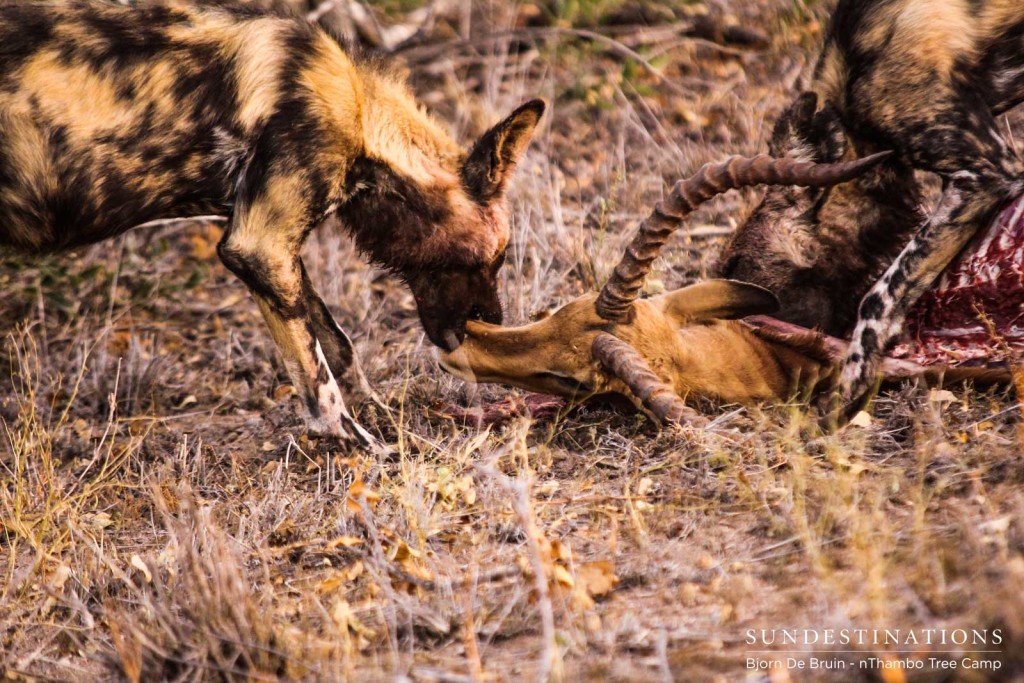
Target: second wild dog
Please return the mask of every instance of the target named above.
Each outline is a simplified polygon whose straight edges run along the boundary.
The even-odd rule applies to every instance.
[[[889,149],[895,153],[874,171],[835,188],[770,190],[727,248],[719,274],[768,287],[785,303],[781,316],[796,324],[820,325],[830,334],[853,337],[841,374],[839,395],[846,416],[859,408],[870,393],[881,356],[896,340],[909,307],[1007,200],[1024,191],[1024,165],[1000,133],[996,117],[1024,101],[1024,4],[1017,0],[840,0],[831,18],[808,91],[800,95],[778,121],[769,147],[772,155],[825,163],[858,158]],[[922,186],[914,171],[932,172],[942,180],[943,190],[936,209],[928,216],[921,207]]]

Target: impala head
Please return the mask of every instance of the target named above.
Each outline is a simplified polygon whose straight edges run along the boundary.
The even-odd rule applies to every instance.
[[[572,397],[621,392],[662,420],[677,421],[685,411],[678,394],[680,389],[718,393],[715,385],[747,380],[757,374],[758,354],[749,331],[719,321],[775,311],[779,304],[774,295],[758,286],[727,280],[712,280],[649,299],[639,299],[643,283],[659,251],[688,213],[712,197],[732,188],[768,183],[777,184],[826,185],[852,178],[877,162],[875,157],[844,164],[822,165],[761,156],[750,160],[736,157],[722,163],[706,165],[692,177],[680,182],[645,221],[601,292],[580,297],[539,322],[520,327],[503,327],[482,323],[468,323],[466,340],[458,350],[440,355],[442,367],[468,381],[505,383],[530,390]]]

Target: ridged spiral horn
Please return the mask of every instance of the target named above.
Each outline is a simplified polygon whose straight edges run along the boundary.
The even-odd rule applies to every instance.
[[[682,425],[690,421],[697,413],[686,406],[682,398],[678,396],[670,385],[660,379],[640,354],[626,342],[610,334],[602,332],[595,337],[591,348],[593,356],[607,372],[620,379],[640,401],[643,406],[649,411],[663,424],[673,424]]]

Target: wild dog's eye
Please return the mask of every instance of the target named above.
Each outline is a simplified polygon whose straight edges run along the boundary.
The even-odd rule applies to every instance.
[[[506,261],[507,249],[499,254],[494,261],[491,266],[491,273],[496,275],[500,270]]]
[[[540,380],[553,381],[566,390],[578,393],[588,393],[592,392],[592,387],[573,378],[564,376],[549,372],[539,372],[532,375],[533,378]]]

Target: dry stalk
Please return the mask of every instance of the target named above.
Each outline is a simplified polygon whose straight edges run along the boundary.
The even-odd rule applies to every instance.
[[[524,534],[528,558],[534,577],[534,587],[537,605],[541,620],[543,648],[538,658],[538,667],[536,677],[538,683],[561,680],[563,676],[561,657],[556,638],[554,611],[548,584],[548,574],[539,542],[542,534],[537,525],[530,495],[531,481],[527,478],[514,479],[500,472],[491,466],[477,464],[475,468],[513,495],[513,506]]]
[[[484,673],[477,640],[475,618],[473,604],[473,591],[463,591],[459,593],[462,610],[463,624],[462,637],[471,676],[474,682],[483,681]]]

